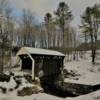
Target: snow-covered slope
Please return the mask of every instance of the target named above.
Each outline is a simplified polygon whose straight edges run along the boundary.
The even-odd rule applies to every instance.
[[[87,54],[86,52],[85,59],[81,59],[78,61],[74,61],[66,62],[65,65],[65,69],[67,69],[69,73],[72,72],[73,72],[77,75],[69,77],[65,79],[65,82],[77,83],[81,84],[92,85],[100,84],[100,64],[97,64],[93,66],[91,62],[90,52],[88,52]]]

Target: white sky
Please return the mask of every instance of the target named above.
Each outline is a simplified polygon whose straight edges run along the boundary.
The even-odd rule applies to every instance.
[[[69,6],[72,11],[74,18],[74,20],[72,22],[73,26],[76,26],[80,24],[80,16],[83,12],[86,7],[88,6],[92,6],[96,3],[99,3],[100,5],[100,0],[10,0],[14,5],[16,8],[20,9],[24,8],[29,9],[34,12],[38,15],[40,20],[42,20],[45,14],[45,13],[50,12],[52,13],[53,12],[57,9],[57,5],[58,5],[60,1],[65,1]]]

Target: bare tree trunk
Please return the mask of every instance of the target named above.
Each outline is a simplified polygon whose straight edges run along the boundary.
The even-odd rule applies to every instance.
[[[2,64],[1,63],[0,73],[3,73],[4,65],[4,50],[5,49],[1,48],[2,50],[2,55],[1,62]]]

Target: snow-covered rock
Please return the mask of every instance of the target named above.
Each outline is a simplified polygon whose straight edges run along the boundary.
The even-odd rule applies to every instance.
[[[14,89],[16,86],[17,85],[14,79],[12,78],[14,77],[11,77],[9,82],[0,82],[0,87],[5,88],[8,90],[10,89]]]

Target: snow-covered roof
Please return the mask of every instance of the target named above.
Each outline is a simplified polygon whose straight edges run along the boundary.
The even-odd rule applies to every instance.
[[[44,55],[48,55],[61,56],[66,56],[62,53],[57,51],[44,49],[37,48],[27,47],[23,47],[18,51],[17,55],[31,54],[37,54]]]

